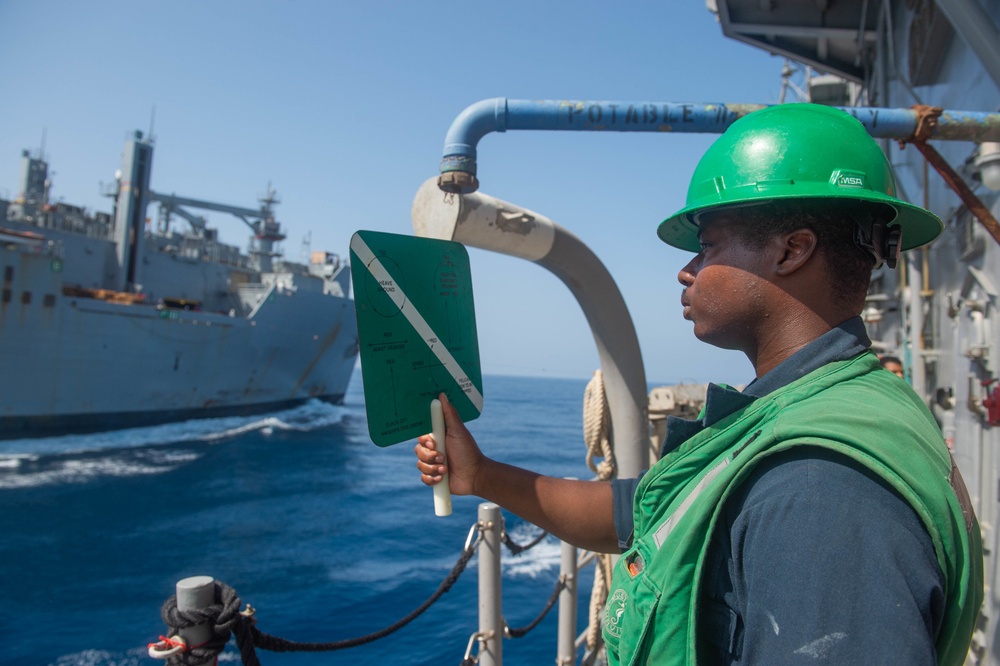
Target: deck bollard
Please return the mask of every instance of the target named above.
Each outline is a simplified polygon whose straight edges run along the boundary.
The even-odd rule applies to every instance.
[[[504,632],[504,622],[502,613],[501,560],[500,554],[502,522],[501,509],[494,503],[481,503],[478,510],[478,517],[482,538],[478,551],[479,563],[479,631],[482,636],[477,663],[483,666],[502,666],[502,655]]]
[[[183,612],[207,607],[215,604],[215,592],[214,579],[210,576],[195,576],[179,580],[176,585],[177,610]],[[214,631],[210,623],[180,629],[178,633],[186,642],[189,648],[200,646],[212,638]]]

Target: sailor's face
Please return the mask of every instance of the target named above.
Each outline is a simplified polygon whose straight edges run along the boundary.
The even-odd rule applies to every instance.
[[[904,378],[904,370],[902,366],[898,363],[894,361],[888,361],[883,363],[883,367],[887,370],[895,374],[901,378]]]
[[[695,335],[701,340],[721,348],[748,351],[765,321],[763,263],[760,251],[747,248],[740,239],[727,231],[727,225],[733,223],[722,220],[703,223],[699,232],[701,251],[678,273],[678,280],[684,288],[681,297],[684,318],[693,322]]]

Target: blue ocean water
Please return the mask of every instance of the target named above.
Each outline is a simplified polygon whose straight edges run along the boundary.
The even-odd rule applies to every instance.
[[[381,630],[415,609],[436,590],[458,559],[482,500],[455,496],[452,517],[434,517],[431,490],[419,482],[411,442],[383,449],[372,444],[367,432],[360,372],[356,372],[342,407],[316,402],[291,410],[261,417],[204,420],[110,433],[0,443],[0,663],[112,666],[158,663],[146,656],[146,645],[165,631],[158,612],[180,578],[207,574],[234,587],[243,602],[254,605],[260,630],[290,640],[316,642],[349,639]],[[489,456],[551,475],[589,478],[581,427],[585,380],[486,376],[484,413],[469,426]],[[478,623],[476,556],[453,588],[424,614],[394,634],[370,644],[329,653],[276,653],[257,651],[264,665],[367,664],[458,664]],[[503,551],[503,613],[510,627],[523,627],[536,617],[553,591],[559,573],[560,545],[548,536],[539,546],[514,557]],[[556,657],[556,610],[524,638],[504,640],[504,661],[510,664],[550,664]],[[538,530],[505,513],[508,532],[516,543],[530,542]],[[580,630],[585,626],[593,570],[581,571]],[[232,641],[220,661],[240,663]]]

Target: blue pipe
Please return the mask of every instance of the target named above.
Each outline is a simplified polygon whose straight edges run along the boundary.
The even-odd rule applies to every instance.
[[[736,119],[767,106],[751,104],[705,104],[662,102],[523,100],[495,98],[480,101],[466,108],[453,122],[446,136],[440,171],[439,186],[447,192],[468,193],[478,190],[476,152],[478,141],[488,133],[511,130],[554,130],[644,132],[723,133]],[[930,137],[938,140],[1000,141],[1000,113],[956,111],[943,111]],[[915,110],[871,107],[839,107],[859,120],[875,138],[907,140],[912,137],[917,127],[918,116]]]

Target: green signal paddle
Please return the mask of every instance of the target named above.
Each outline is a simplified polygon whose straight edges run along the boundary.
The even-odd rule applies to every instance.
[[[464,423],[479,417],[483,407],[482,382],[468,253],[464,246],[456,242],[371,231],[357,231],[349,244],[368,429],[373,443],[385,447],[431,432],[439,452],[445,456],[445,428],[438,395],[445,393]],[[452,513],[447,477],[434,487],[435,515],[444,516]]]

